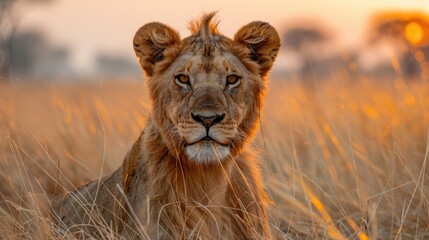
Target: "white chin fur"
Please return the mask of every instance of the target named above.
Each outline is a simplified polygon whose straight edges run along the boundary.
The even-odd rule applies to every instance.
[[[229,146],[223,146],[219,144],[207,141],[203,141],[186,147],[185,151],[189,159],[197,163],[203,164],[218,163],[225,159],[229,155],[230,151]]]

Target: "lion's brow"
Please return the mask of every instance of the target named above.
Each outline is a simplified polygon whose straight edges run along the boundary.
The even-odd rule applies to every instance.
[[[194,62],[190,61],[186,64],[185,68],[187,72],[188,70],[188,73],[191,69],[193,65],[193,63]]]
[[[229,71],[230,67],[230,65],[228,61],[226,60],[225,59],[222,63],[223,67],[224,65],[225,71]]]

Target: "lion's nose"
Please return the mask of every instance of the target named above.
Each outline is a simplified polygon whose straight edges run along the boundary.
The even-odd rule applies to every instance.
[[[219,115],[216,114],[211,116],[204,116],[197,114],[193,114],[192,112],[192,118],[196,121],[200,123],[207,128],[219,123],[225,118],[225,114]]]

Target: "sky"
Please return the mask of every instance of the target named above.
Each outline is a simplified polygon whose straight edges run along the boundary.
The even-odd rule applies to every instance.
[[[262,1],[236,0],[199,1],[195,0],[168,1],[164,0],[148,1],[144,0],[56,0],[49,4],[33,4],[25,6],[19,28],[20,30],[37,29],[45,33],[52,42],[63,44],[71,49],[71,62],[78,68],[88,72],[93,67],[94,55],[101,52],[129,57],[134,57],[131,41],[137,29],[146,23],[156,21],[164,23],[178,30],[183,38],[188,36],[187,23],[191,20],[199,17],[205,12],[218,11],[217,18],[220,22],[219,29],[224,35],[232,37],[241,26],[255,20],[261,20],[271,23],[280,32],[290,25],[304,21],[308,19],[319,22],[335,33],[336,42],[344,46],[352,46],[360,43],[366,30],[368,18],[377,11],[395,9],[408,10],[419,10],[429,13],[429,0],[289,0],[266,0]]]

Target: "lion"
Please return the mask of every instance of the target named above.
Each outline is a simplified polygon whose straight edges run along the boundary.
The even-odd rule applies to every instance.
[[[109,176],[83,186],[56,199],[53,205],[53,215],[58,221],[60,234],[73,234],[81,238],[114,236],[115,238],[136,239],[271,239],[267,210],[270,201],[264,189],[258,159],[249,145],[257,129],[263,97],[266,87],[266,77],[276,58],[280,45],[279,33],[270,24],[260,21],[254,21],[240,28],[232,39],[220,34],[213,20],[215,14],[211,13],[190,24],[191,36],[181,39],[177,31],[168,26],[158,22],[149,23],[141,27],[134,36],[133,43],[135,53],[143,70],[148,77],[146,81],[152,105],[152,112],[142,133],[127,154],[121,167]]]

